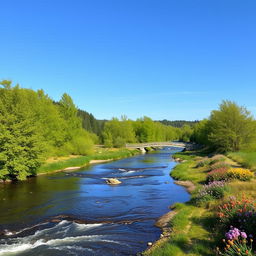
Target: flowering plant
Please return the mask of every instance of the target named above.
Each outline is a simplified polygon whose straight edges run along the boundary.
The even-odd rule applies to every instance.
[[[213,199],[218,199],[223,197],[225,192],[227,189],[226,183],[223,181],[213,181],[206,185],[204,185],[202,189],[200,189],[198,194],[197,198],[196,198],[198,202],[207,201]]]
[[[223,168],[215,169],[209,172],[207,176],[207,180],[212,182],[213,181],[227,180],[228,178],[228,172],[227,174],[228,168],[226,167],[221,167]]]
[[[231,168],[229,164],[223,161],[222,162],[218,162],[210,166],[210,169],[211,171],[216,169],[225,168]]]
[[[254,173],[249,170],[250,169],[238,168],[232,168],[227,171],[228,178],[231,179],[238,179],[244,181],[246,181],[252,179],[254,177]]]
[[[217,215],[218,215],[220,222],[227,226],[228,225],[234,225],[239,228],[244,230],[250,234],[254,233],[255,232],[256,224],[256,202],[253,200],[247,199],[244,197],[240,200],[239,200],[234,197],[232,197],[229,202],[226,203],[220,206],[219,206]]]
[[[247,255],[251,256],[255,256],[256,254],[253,252],[252,247],[253,240],[252,238],[248,241],[247,239],[248,237],[246,233],[238,229],[231,226],[230,230],[226,233],[226,239],[222,239],[225,244],[224,252],[222,253],[217,247],[217,252],[219,255],[230,256],[238,255],[243,256]]]

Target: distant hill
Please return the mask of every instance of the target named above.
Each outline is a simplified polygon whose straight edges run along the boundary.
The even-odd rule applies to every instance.
[[[193,121],[180,120],[170,121],[165,119],[163,120],[156,121],[161,123],[162,123],[162,124],[175,127],[180,128],[184,126],[185,125],[193,126],[200,121],[197,120]]]

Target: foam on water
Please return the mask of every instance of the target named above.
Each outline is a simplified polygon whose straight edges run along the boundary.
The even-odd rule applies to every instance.
[[[41,230],[37,230],[34,234],[23,237],[17,237],[4,239],[0,239],[0,255],[17,255],[24,252],[32,250],[40,246],[46,246],[47,248],[59,250],[63,249],[68,250],[78,250],[89,251],[92,249],[81,246],[79,243],[83,242],[84,245],[87,242],[91,242],[96,243],[101,242],[115,244],[120,244],[120,242],[115,241],[110,238],[110,236],[104,235],[94,235],[86,234],[87,231],[103,226],[105,224],[82,224],[64,220],[52,227]],[[19,230],[16,234],[21,232]]]

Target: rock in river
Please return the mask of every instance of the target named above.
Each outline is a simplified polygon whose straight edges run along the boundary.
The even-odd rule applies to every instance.
[[[123,183],[117,179],[113,178],[110,178],[106,180],[106,183],[110,185],[115,185]]]

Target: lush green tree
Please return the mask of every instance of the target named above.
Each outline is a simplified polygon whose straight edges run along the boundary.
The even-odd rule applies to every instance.
[[[135,121],[130,120],[125,117],[122,117],[121,120],[114,118],[110,121],[106,122],[103,135],[104,135],[104,142],[105,146],[111,147],[112,146],[117,147],[121,147],[125,145],[125,143],[144,142],[167,141],[177,139],[179,138],[178,129],[171,126],[167,126],[162,124],[158,122],[154,122],[153,120],[148,117],[145,117],[138,119]]]
[[[208,138],[211,131],[210,123],[208,119],[204,119],[196,124],[193,128],[193,133],[191,137],[192,141],[193,141],[199,144],[204,145],[210,145],[210,143],[209,138]]]
[[[131,143],[136,141],[135,136],[134,129],[133,131],[132,121],[126,118],[127,117],[122,117],[120,121],[118,118],[114,118],[106,123],[105,125],[103,134],[105,147],[106,146],[122,147],[125,146],[125,143]]]
[[[184,125],[181,129],[180,141],[181,140],[185,142],[189,142],[191,139],[191,137],[193,133],[193,128],[192,130],[191,126],[188,125]]]
[[[209,139],[213,147],[220,151],[237,151],[249,145],[255,141],[256,131],[255,122],[250,112],[244,107],[238,106],[235,102],[229,101],[223,101],[220,105],[218,110],[212,111],[209,121],[210,130]]]
[[[0,179],[13,179],[24,180],[27,176],[35,174],[37,168],[41,162],[41,154],[44,148],[44,144],[42,139],[35,126],[33,125],[35,118],[32,111],[28,111],[28,102],[26,97],[23,97],[25,92],[16,87],[12,89],[9,87],[5,87],[5,89],[0,89],[0,166]]]
[[[34,91],[29,89],[24,89],[17,86],[12,87],[10,81],[5,80],[0,83],[3,86],[0,89],[0,179],[13,179],[24,180],[27,176],[36,174],[36,170],[43,160],[51,156],[75,154],[84,155],[92,153],[93,145],[93,141],[97,141],[98,137],[90,133],[82,128],[82,121],[77,114],[77,109],[69,95],[64,94],[59,103],[54,102],[45,94],[43,90]]]

